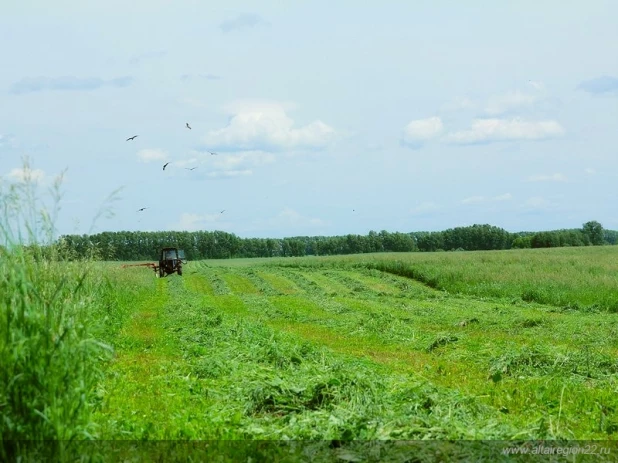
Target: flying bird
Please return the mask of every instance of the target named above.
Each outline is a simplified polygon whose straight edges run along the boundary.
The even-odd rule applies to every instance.
[[[221,213],[221,214],[225,212],[225,210],[223,210],[219,212]]]
[[[163,170],[165,170],[166,166],[169,165],[170,162],[167,162],[167,163],[163,165]]]
[[[144,209],[148,209],[148,207],[144,207],[139,209],[136,211],[139,212],[146,210]]]
[[[214,152],[210,152],[210,151],[208,152],[212,155],[216,155],[218,154]]]
[[[137,136],[138,138],[138,135],[134,135],[134,136],[127,138],[126,141],[134,140]]]
[[[190,125],[188,124],[190,123],[186,123],[186,127],[189,129],[191,129]]]
[[[191,171],[197,168],[198,166],[190,168],[184,168]]]

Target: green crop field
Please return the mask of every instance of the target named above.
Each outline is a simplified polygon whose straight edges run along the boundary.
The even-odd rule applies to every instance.
[[[182,277],[155,278],[151,269],[136,267],[122,269],[118,262],[46,263],[23,255],[20,267],[5,260],[1,266],[5,316],[1,322],[3,366],[7,364],[0,403],[3,437],[17,439],[179,440],[311,440],[317,442],[405,440],[614,440],[618,434],[618,314],[618,247],[601,247],[473,252],[376,254],[318,258],[256,259],[188,262]],[[342,449],[327,445],[320,449],[324,457]],[[347,453],[340,458],[358,462]]]

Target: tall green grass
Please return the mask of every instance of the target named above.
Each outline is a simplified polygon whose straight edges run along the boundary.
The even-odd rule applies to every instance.
[[[315,267],[354,268],[369,268],[417,280],[433,288],[453,294],[462,294],[484,298],[498,298],[552,305],[566,309],[585,311],[604,311],[614,313],[618,312],[618,293],[615,289],[618,282],[618,246],[597,246],[564,248],[458,252],[454,253],[381,253],[362,255],[282,259],[275,259],[265,265],[299,268]]]
[[[110,348],[92,336],[95,331],[104,332],[99,325],[106,309],[101,303],[101,288],[105,288],[102,275],[93,270],[94,257],[76,262],[60,244],[54,244],[55,232],[54,223],[60,208],[62,175],[57,178],[48,194],[54,204],[51,210],[40,197],[38,182],[31,175],[30,162],[24,160],[24,182],[0,185],[0,240],[2,244],[0,260],[0,415],[0,460],[30,452],[49,452],[53,446],[42,441],[68,441],[95,437],[97,432],[90,417],[96,402],[95,386],[101,377],[101,361],[109,357]]]

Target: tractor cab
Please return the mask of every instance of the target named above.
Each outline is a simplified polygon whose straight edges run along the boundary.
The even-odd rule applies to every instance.
[[[179,275],[182,275],[182,264],[186,263],[184,251],[174,247],[169,247],[161,249],[158,269],[160,278],[175,272]]]

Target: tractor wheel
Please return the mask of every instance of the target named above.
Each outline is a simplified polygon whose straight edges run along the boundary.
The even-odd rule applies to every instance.
[[[165,272],[163,268],[162,267],[159,271],[159,275],[160,277],[164,277],[165,276]]]
[[[177,272],[179,276],[182,276],[182,266],[179,265],[177,268]]]

